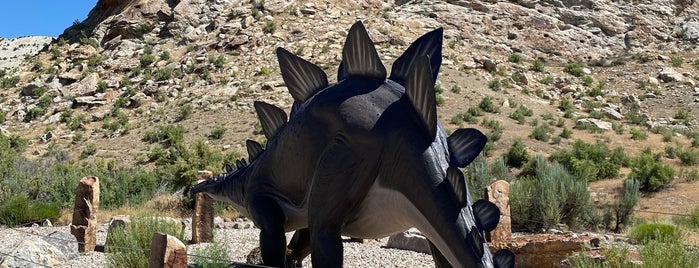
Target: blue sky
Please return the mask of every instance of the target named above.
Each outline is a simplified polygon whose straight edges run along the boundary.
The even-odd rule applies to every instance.
[[[0,37],[7,38],[13,38],[23,36],[32,36],[36,35],[57,37],[67,28],[71,26],[75,20],[83,21],[89,12],[96,4],[98,0],[4,0],[0,2]]]

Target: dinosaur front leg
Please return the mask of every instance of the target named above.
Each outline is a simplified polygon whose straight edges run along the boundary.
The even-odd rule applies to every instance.
[[[261,230],[260,233],[260,248],[263,261],[265,265],[275,267],[285,267],[286,263],[286,239],[283,225],[285,218],[283,212],[276,202],[267,196],[259,196],[252,199],[250,212],[252,217]]]
[[[291,252],[287,257],[291,267],[302,267],[302,263],[303,259],[307,257],[311,252],[311,246],[310,233],[308,228],[304,228],[296,231],[290,241],[288,247]]]

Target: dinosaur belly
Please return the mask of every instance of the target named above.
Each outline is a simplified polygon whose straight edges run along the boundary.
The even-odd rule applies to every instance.
[[[411,220],[415,218],[417,211],[411,202],[401,193],[392,189],[382,187],[376,182],[369,192],[355,215],[343,228],[343,235],[359,238],[380,238],[404,231],[412,227]]]

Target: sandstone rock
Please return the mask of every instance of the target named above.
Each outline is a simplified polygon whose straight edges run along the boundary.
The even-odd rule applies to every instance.
[[[215,213],[214,208],[214,199],[205,193],[198,193],[196,196],[195,210],[192,219],[192,243],[211,242],[213,241],[213,237],[214,217]],[[199,182],[213,178],[213,172],[205,170],[203,171],[199,171],[197,175],[197,181]]]
[[[582,250],[590,248],[593,240],[598,239],[592,236],[578,236],[567,233],[565,234],[545,234],[529,235],[516,238],[503,243],[490,243],[490,250],[494,252],[500,249],[506,248],[514,252],[516,256],[515,261],[515,267],[524,268],[559,267],[558,265],[571,254]]]
[[[76,191],[75,206],[74,206],[71,229],[71,233],[75,236],[79,243],[79,252],[94,251],[96,244],[97,223],[96,216],[99,206],[100,195],[99,180],[97,177],[92,176],[82,177]]]
[[[609,118],[616,120],[621,120],[625,117],[623,115],[613,108],[609,107],[603,107],[602,110]]]
[[[659,78],[661,81],[666,83],[671,82],[681,82],[683,79],[683,75],[672,68],[664,68],[659,74]]]
[[[149,267],[161,267],[176,268],[187,267],[187,248],[182,242],[175,237],[170,235],[159,233],[155,233],[153,236],[150,249]]]
[[[581,118],[576,121],[576,125],[580,125],[590,127],[594,127],[601,130],[608,130],[612,129],[612,124],[609,122],[593,118]]]
[[[0,267],[14,268],[33,267],[40,265],[50,267],[55,267],[63,265],[66,262],[78,257],[78,242],[75,237],[69,234],[61,232],[54,232],[45,237],[35,236],[30,236],[15,245],[10,252],[7,252],[8,256],[2,256],[4,257],[0,262]]]
[[[509,195],[510,192],[509,183],[503,180],[497,180],[486,187],[484,196],[486,200],[495,204],[500,210],[501,215],[497,227],[492,231],[485,234],[489,242],[502,242],[507,241],[512,237],[511,224],[511,219]]]
[[[406,250],[410,250],[429,254],[430,252],[429,245],[426,239],[417,229],[413,228],[401,233],[390,236],[388,241],[386,247]]]
[[[99,75],[96,73],[90,73],[78,82],[74,83],[69,86],[64,90],[62,92],[64,96],[86,96],[95,94],[97,90],[97,85],[99,82]]]

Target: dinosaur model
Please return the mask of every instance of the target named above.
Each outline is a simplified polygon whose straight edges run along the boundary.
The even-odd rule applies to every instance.
[[[280,108],[261,102],[253,103],[268,141],[265,148],[251,139],[246,142],[250,163],[240,159],[234,169],[192,186],[191,193],[205,192],[217,200],[230,202],[243,214],[251,218],[260,229],[260,248],[264,264],[280,268],[299,262],[311,253],[313,267],[343,267],[342,235],[360,238],[381,238],[416,226],[427,238],[437,267],[514,267],[514,254],[506,250],[491,254],[484,238],[484,231],[492,231],[499,222],[500,211],[493,203],[481,200],[472,204],[463,175],[458,168],[464,167],[477,157],[488,139],[477,129],[458,129],[447,137],[437,118],[434,86],[441,63],[442,29],[437,29],[417,39],[394,63],[389,77],[363,24],[359,21],[351,27],[344,45],[337,83],[330,84],[323,69],[280,48],[276,50],[283,79],[295,101],[288,122],[286,113]],[[287,256],[285,232],[296,231],[288,247],[292,252]]]

